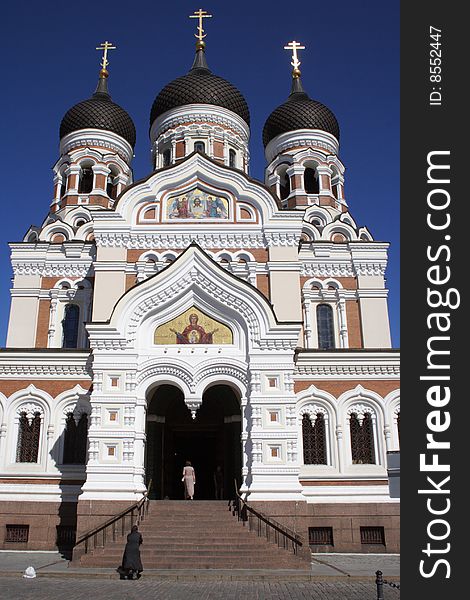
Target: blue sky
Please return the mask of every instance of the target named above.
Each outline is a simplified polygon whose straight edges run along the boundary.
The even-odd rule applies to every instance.
[[[136,180],[151,172],[148,132],[150,108],[157,93],[169,81],[188,71],[193,61],[195,21],[187,17],[200,6],[215,15],[206,24],[207,60],[212,71],[234,83],[246,97],[251,113],[251,176],[263,180],[265,162],[261,137],[263,125],[270,112],[287,98],[290,90],[290,56],[282,47],[294,38],[307,47],[300,55],[303,85],[310,96],[333,109],[341,128],[340,157],[346,167],[345,191],[350,210],[358,225],[366,225],[377,240],[391,242],[387,279],[393,346],[399,345],[399,1],[337,1],[332,4],[301,0],[291,3],[269,0],[226,2],[207,1],[200,5],[188,0],[174,2],[113,0],[79,4],[50,1],[34,2],[17,0],[2,7],[3,25],[0,37],[4,91],[0,98],[2,122],[2,189],[3,225],[0,230],[0,346],[5,345],[11,277],[8,242],[21,240],[31,223],[39,225],[47,214],[52,196],[52,167],[58,157],[58,129],[63,115],[74,104],[90,96],[96,85],[99,68],[99,54],[94,47],[109,39],[118,49],[110,53],[109,88],[113,99],[130,113],[137,127],[137,142],[133,167]]]

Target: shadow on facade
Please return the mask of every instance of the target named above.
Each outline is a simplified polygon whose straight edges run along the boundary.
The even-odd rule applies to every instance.
[[[86,479],[86,465],[88,446],[87,434],[89,418],[88,411],[84,411],[83,407],[84,403],[83,399],[79,398],[75,406],[65,415],[65,422],[60,435],[50,449],[49,455],[60,475],[59,483],[60,493],[60,501],[58,505],[55,538],[55,544],[62,557],[71,560],[77,533],[77,503]]]

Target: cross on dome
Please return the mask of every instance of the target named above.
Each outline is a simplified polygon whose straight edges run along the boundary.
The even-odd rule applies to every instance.
[[[300,71],[299,67],[301,63],[298,57],[297,50],[304,50],[306,46],[302,46],[300,42],[294,40],[288,43],[283,49],[292,51],[292,60],[291,65],[294,67],[293,72],[293,77],[300,77]]]
[[[106,41],[101,43],[99,47],[96,48],[96,50],[103,51],[103,54],[101,63],[102,69],[100,73],[101,76],[107,77],[108,73],[107,68],[109,62],[107,58],[108,50],[112,50],[117,48],[110,42]]]
[[[197,27],[198,33],[194,34],[198,41],[196,45],[199,48],[204,48],[205,43],[204,43],[203,39],[208,35],[204,33],[203,24],[203,18],[212,18],[212,15],[207,13],[208,12],[200,8],[196,12],[195,10],[194,14],[189,16],[189,18],[196,18],[200,21]]]

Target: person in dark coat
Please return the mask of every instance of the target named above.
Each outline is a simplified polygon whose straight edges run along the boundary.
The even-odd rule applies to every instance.
[[[139,578],[143,568],[140,555],[140,545],[143,541],[142,536],[138,530],[137,525],[133,525],[130,532],[127,537],[127,541],[124,552],[122,562],[122,567],[121,574],[129,579]]]

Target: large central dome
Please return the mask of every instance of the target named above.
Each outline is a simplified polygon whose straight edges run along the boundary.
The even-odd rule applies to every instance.
[[[208,67],[204,55],[204,50],[199,49],[192,67],[189,73],[174,80],[166,85],[157,96],[152,106],[150,118],[150,127],[158,116],[171,109],[190,104],[205,104],[223,107],[238,115],[249,125],[250,117],[248,106],[244,97],[236,87],[226,80],[213,74]]]

